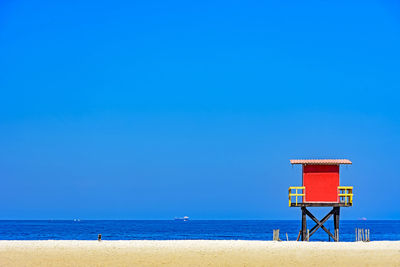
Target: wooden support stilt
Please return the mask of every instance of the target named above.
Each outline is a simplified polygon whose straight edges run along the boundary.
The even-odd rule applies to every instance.
[[[307,224],[306,219],[307,215],[306,213],[307,209],[304,207],[301,208],[302,212],[302,220],[301,241],[305,241],[306,239]]]
[[[334,224],[335,232],[334,230],[335,235],[335,239],[333,239],[337,242],[339,242],[339,223],[340,211],[340,207],[335,207],[333,208],[334,212]]]
[[[339,221],[340,211],[340,207],[336,207],[332,208],[334,209],[334,220],[335,236],[335,241],[338,242],[339,240]]]

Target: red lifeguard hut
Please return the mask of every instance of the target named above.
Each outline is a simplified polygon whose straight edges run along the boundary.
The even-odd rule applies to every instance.
[[[339,241],[339,223],[340,207],[348,207],[352,206],[353,198],[353,186],[340,186],[340,177],[339,173],[340,165],[353,163],[349,160],[345,159],[322,159],[318,160],[290,160],[291,165],[302,164],[302,186],[293,187],[289,187],[289,207],[301,207],[302,213],[302,226],[300,231],[301,241],[307,240],[321,227],[328,235],[332,237],[334,241]],[[320,221],[306,208],[309,207],[332,207],[332,210]],[[334,226],[335,230],[334,235],[323,225],[333,214],[334,218]],[[307,215],[317,224],[308,231],[306,221]]]

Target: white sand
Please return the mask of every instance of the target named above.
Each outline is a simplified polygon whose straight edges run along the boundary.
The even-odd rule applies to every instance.
[[[400,241],[381,241],[365,243],[361,242],[338,243],[318,242],[285,242],[263,241],[229,241],[181,240],[179,241],[47,241],[0,241],[0,266],[293,266],[297,265],[308,266],[400,266]]]

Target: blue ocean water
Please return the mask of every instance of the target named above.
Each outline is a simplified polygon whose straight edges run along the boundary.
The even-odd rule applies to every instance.
[[[96,240],[98,234],[102,234],[103,240],[177,240],[196,239],[219,240],[272,240],[273,229],[280,229],[281,239],[286,239],[286,232],[290,240],[296,240],[300,227],[300,220],[191,220],[187,221],[161,220],[83,220],[79,221],[69,220],[0,220],[0,240]],[[340,220],[340,241],[355,241],[355,228],[366,228],[370,229],[371,240],[400,240],[400,220],[370,220],[362,221]],[[314,241],[329,241],[329,236],[320,228],[309,240]],[[333,232],[333,225],[331,221],[325,226]],[[307,221],[309,229],[315,224],[311,221]]]

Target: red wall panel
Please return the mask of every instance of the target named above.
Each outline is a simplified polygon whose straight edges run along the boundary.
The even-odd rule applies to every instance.
[[[337,187],[339,186],[339,165],[303,165],[303,186],[305,186],[305,198],[304,202],[339,202],[338,193]]]

